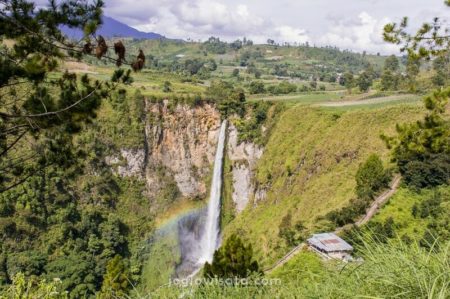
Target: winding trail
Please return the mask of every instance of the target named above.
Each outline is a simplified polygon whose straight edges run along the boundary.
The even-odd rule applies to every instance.
[[[355,225],[359,227],[367,223],[386,202],[397,190],[399,186],[401,181],[401,175],[396,175],[392,180],[389,189],[381,194],[372,202],[371,206],[367,209],[366,214],[362,216],[359,220],[355,222]],[[275,269],[283,265],[292,258],[305,247],[308,245],[303,242],[295,247],[273,265],[263,270],[265,273],[269,273]],[[339,227],[333,232],[336,233],[342,231],[344,227]]]
[[[361,226],[367,223],[375,214],[382,205],[395,193],[399,186],[400,185],[401,177],[400,175],[396,175],[393,179],[391,183],[390,188],[377,197],[365,214],[362,218],[355,223],[356,226]]]

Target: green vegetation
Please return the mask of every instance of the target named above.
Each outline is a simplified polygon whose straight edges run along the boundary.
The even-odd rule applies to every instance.
[[[308,252],[301,252],[281,268],[274,270],[267,278],[275,279],[270,284],[268,279],[265,285],[258,285],[254,282],[260,277],[251,277],[246,285],[223,285],[208,283],[198,286],[178,287],[174,285],[160,289],[153,295],[157,298],[175,298],[184,293],[189,292],[195,298],[301,298],[352,298],[356,297],[413,298],[446,298],[449,294],[448,286],[450,278],[447,269],[449,264],[448,255],[446,250],[434,253],[415,245],[397,244],[392,243],[384,244],[377,243],[369,240],[364,243],[359,250],[364,261],[363,263],[342,264],[337,262],[325,264],[315,254]]]
[[[355,176],[356,182],[356,187],[355,189],[357,197],[350,200],[350,204],[338,210],[332,211],[325,215],[325,219],[329,220],[337,227],[341,227],[347,224],[354,223],[357,219],[359,217],[364,214],[366,210],[370,205],[375,196],[382,190],[388,187],[391,172],[383,167],[383,163],[379,156],[375,154],[371,154],[365,162],[360,164]]]
[[[271,93],[272,94],[287,94],[292,93],[297,91],[297,86],[294,84],[290,83],[286,81],[283,81],[277,85],[269,85],[271,86],[267,87],[267,91]]]
[[[428,250],[445,250],[445,241],[449,239],[450,229],[447,216],[450,211],[449,198],[450,193],[449,185],[430,190],[424,189],[419,192],[404,188],[399,189],[396,193],[376,216],[365,226],[361,228],[352,227],[351,229],[344,232],[344,239],[357,246],[362,244],[361,234],[369,236],[380,243],[395,242],[401,241],[408,244],[415,244]]]
[[[174,274],[176,265],[180,262],[180,255],[176,229],[169,228],[168,233],[164,233],[161,235],[156,234],[156,237],[151,240],[152,242],[146,246],[140,253],[139,261],[142,265],[142,272],[137,292],[145,294],[154,291],[159,287],[166,284]]]
[[[238,142],[252,142],[259,145],[264,145],[267,141],[270,135],[271,131],[278,119],[284,109],[284,105],[280,103],[274,104],[270,102],[264,102],[260,101],[247,104],[245,117],[232,119],[239,133],[238,138]],[[265,127],[265,131],[263,131],[263,126]]]
[[[411,124],[397,125],[397,136],[393,137],[384,137],[388,146],[393,149],[393,159],[397,164],[400,171],[404,177],[406,184],[412,187],[420,188],[432,187],[450,183],[450,146],[448,141],[450,137],[450,121],[445,114],[449,96],[450,96],[450,89],[437,91],[424,99],[425,106],[429,112],[424,119]]]
[[[106,270],[101,290],[98,296],[100,298],[122,297],[127,294],[130,287],[130,283],[129,279],[130,275],[127,267],[124,263],[123,259],[117,254],[114,258],[109,261]]]
[[[212,100],[217,103],[217,107],[221,114],[225,118],[234,114],[241,116],[245,113],[245,95],[244,90],[238,88],[234,88],[232,84],[224,81],[213,81],[206,91],[206,97]]]
[[[220,278],[244,278],[249,276],[253,273],[259,273],[259,267],[257,262],[253,260],[253,252],[251,244],[245,245],[241,239],[236,235],[234,234],[228,237],[223,246],[222,246],[214,252],[214,256],[212,264],[206,263],[204,267],[204,277],[211,278],[217,277]]]
[[[399,68],[399,62],[396,56],[393,55],[386,59],[384,69],[381,78],[381,90],[398,90],[399,85],[400,81]]]
[[[256,167],[255,186],[267,195],[265,199],[243,211],[224,230],[225,237],[235,232],[253,244],[256,258],[264,266],[269,266],[291,248],[279,235],[279,226],[285,216],[290,212],[292,216],[291,228],[295,229],[294,225],[300,220],[305,227],[303,234],[307,236],[313,232],[331,230],[335,224],[321,217],[332,211],[348,206],[355,193],[356,183],[355,178],[359,165],[376,152],[385,164],[389,161],[389,153],[379,136],[381,132],[394,132],[396,123],[420,119],[424,109],[419,106],[404,104],[371,109],[361,109],[339,110],[315,108],[298,105],[287,109],[280,114],[267,142],[263,154]],[[372,130],[366,130],[369,123]]]
[[[334,47],[281,46],[271,39],[267,45],[255,45],[247,39],[226,43],[214,37],[203,43],[162,40],[105,39],[93,35],[101,17],[103,1],[91,5],[74,0],[48,10],[35,9],[30,1],[7,1],[0,16],[0,153],[0,298],[89,298],[136,297],[155,291],[154,297],[234,298],[238,297],[285,298],[293,297],[344,298],[352,297],[447,298],[449,282],[448,269],[450,151],[449,146],[450,125],[448,116],[449,78],[448,40],[438,20],[423,27],[414,37],[406,32],[407,20],[398,25],[390,24],[385,27],[385,40],[402,45],[408,55],[402,59],[341,51]],[[283,278],[283,286],[228,285],[224,287],[206,284],[192,288],[162,287],[173,277],[180,258],[177,230],[173,223],[168,231],[156,230],[154,225],[187,206],[201,208],[202,201],[183,198],[174,177],[163,167],[152,170],[165,186],[156,194],[149,194],[144,178],[119,176],[117,168],[125,163],[120,151],[147,150],[146,133],[158,120],[148,116],[149,104],[162,103],[172,112],[182,103],[191,108],[210,103],[237,127],[239,142],[251,142],[264,148],[251,182],[260,196],[239,215],[234,211],[231,161],[225,158],[221,225],[226,241],[214,254],[214,262],[203,269],[206,277],[245,277],[254,282],[262,278]],[[366,226],[343,231],[344,238],[353,244],[365,262],[345,265],[335,262],[325,263],[312,253],[304,251],[266,276],[261,276],[260,265],[269,266],[313,233],[331,230],[354,222],[387,185],[392,170],[402,174],[404,185]],[[67,24],[84,30],[86,35],[80,47],[64,39],[58,28]],[[418,96],[404,93],[428,93],[433,86],[439,89],[425,98],[426,112],[417,102]],[[145,57],[135,58],[140,49],[146,49]],[[115,64],[132,63],[116,70]],[[141,71],[131,77],[131,68]],[[433,60],[421,66],[421,59]]]
[[[20,273],[13,277],[11,286],[2,294],[0,294],[0,299],[17,299],[15,298],[26,299],[42,298],[51,299],[68,299],[68,294],[61,287],[61,280],[56,280],[49,282],[43,280],[39,280],[35,278],[27,278],[24,274]]]
[[[290,212],[286,216],[284,216],[279,226],[279,237],[285,240],[288,246],[292,247],[297,245],[306,239],[306,237],[303,233],[305,229],[304,224],[300,221],[293,225],[292,224],[292,216]]]
[[[373,199],[377,192],[378,192],[383,188],[387,188],[389,181],[389,175],[388,171],[384,169],[382,161],[378,155],[372,153],[364,163],[360,165],[356,174],[356,194],[359,198],[366,199],[366,198]]]

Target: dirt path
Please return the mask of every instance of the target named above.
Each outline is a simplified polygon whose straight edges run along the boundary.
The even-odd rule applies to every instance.
[[[269,273],[273,270],[279,267],[288,261],[300,251],[305,245],[306,247],[306,243],[301,243],[295,247],[273,265],[270,267],[263,270],[265,273]]]
[[[391,96],[376,98],[361,100],[348,100],[344,101],[326,102],[316,104],[316,106],[325,107],[341,107],[352,106],[365,105],[383,103],[405,100],[413,100],[417,99],[417,96],[413,95],[394,95],[392,96]]]
[[[355,226],[361,226],[367,223],[376,213],[380,207],[385,204],[388,199],[394,194],[400,185],[401,177],[400,175],[396,175],[391,182],[389,189],[384,192],[375,199],[370,207],[367,211],[365,215],[359,220],[355,222]],[[304,243],[301,243],[295,247],[273,265],[271,267],[264,269],[264,273],[269,273],[275,269],[283,265],[293,257],[304,248],[308,244]],[[338,227],[333,233],[337,233],[341,231],[344,227]]]
[[[382,205],[395,193],[399,186],[400,185],[401,177],[400,175],[396,175],[392,181],[390,188],[390,189],[381,194],[372,204],[368,211],[365,213],[367,214],[355,223],[356,226],[361,226],[367,223],[375,214]]]

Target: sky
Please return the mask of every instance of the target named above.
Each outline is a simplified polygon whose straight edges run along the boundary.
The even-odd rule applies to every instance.
[[[412,27],[420,25],[425,21],[431,21],[434,16],[446,17],[450,16],[450,8],[445,7],[442,0],[275,0],[105,0],[105,14],[142,31],[159,33],[169,38],[200,40],[205,40],[211,36],[217,36],[226,41],[231,41],[245,36],[257,43],[264,43],[269,37],[279,43],[289,42],[308,43],[312,45],[323,46],[328,45],[359,52],[363,51],[386,54],[398,53],[398,47],[385,43],[382,39],[382,29],[386,23],[400,21],[402,17],[408,16]]]

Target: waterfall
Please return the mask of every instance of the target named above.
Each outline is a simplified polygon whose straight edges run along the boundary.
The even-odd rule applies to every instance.
[[[209,201],[207,209],[207,213],[202,237],[200,241],[199,264],[203,264],[206,262],[212,262],[214,252],[219,244],[219,235],[220,231],[219,224],[220,216],[222,177],[222,168],[226,130],[226,120],[224,120],[221,125],[214,163],[214,167]]]
[[[181,259],[181,263],[176,266],[176,276],[184,278],[192,278],[198,273],[206,262],[212,263],[213,255],[220,242],[219,237],[220,233],[220,229],[219,225],[220,221],[221,196],[222,178],[222,168],[227,122],[223,121],[220,128],[216,151],[209,201],[208,206],[204,209],[190,213],[178,221],[178,235]]]

